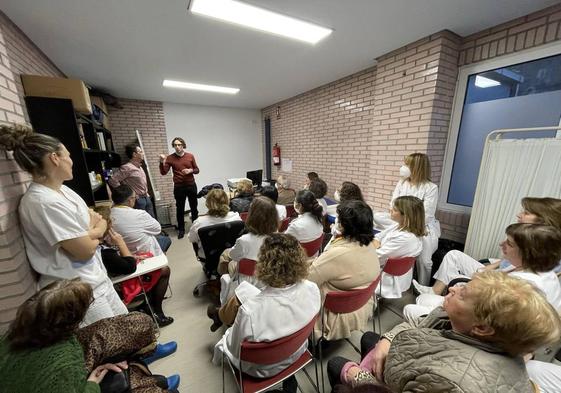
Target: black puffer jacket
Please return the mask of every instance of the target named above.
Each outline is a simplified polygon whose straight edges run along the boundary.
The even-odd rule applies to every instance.
[[[247,212],[253,199],[253,195],[251,194],[238,194],[235,198],[231,199],[230,204],[230,210],[238,213]]]

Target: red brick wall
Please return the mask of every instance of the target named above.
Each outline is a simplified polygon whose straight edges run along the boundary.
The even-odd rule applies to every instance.
[[[163,106],[162,102],[125,99],[119,99],[119,103],[124,107],[121,109],[109,108],[110,128],[112,132],[115,149],[122,155],[123,161],[127,160],[124,150],[125,145],[136,141],[136,129],[140,130],[145,150],[145,156],[149,166],[152,179],[155,184],[155,188],[159,191],[162,199],[160,202],[172,204],[174,207],[173,188],[171,172],[166,176],[161,176],[159,172],[159,154],[166,154],[171,150],[167,143]]]
[[[0,333],[4,332],[9,322],[14,318],[17,307],[28,297],[35,292],[35,282],[33,274],[26,257],[17,214],[17,207],[21,196],[25,191],[29,182],[30,178],[27,174],[20,170],[9,152],[0,151]],[[4,14],[0,12],[0,122],[7,123],[25,123],[27,117],[20,78],[21,73],[59,76],[63,75],[56,67]]]
[[[433,182],[439,184],[441,175],[458,70],[460,66],[540,45],[561,39],[561,5],[557,5],[464,38],[446,31],[431,35],[378,58],[377,67],[355,74],[263,109],[263,117],[271,117],[273,143],[278,142],[283,150],[283,157],[293,159],[293,173],[289,174],[296,188],[302,187],[306,171],[315,170],[329,183],[331,194],[343,180],[356,181],[362,188],[369,203],[376,209],[386,209],[393,189],[398,179],[398,170],[404,155],[414,152],[426,152],[431,158]],[[470,215],[441,211],[437,212],[445,238],[464,242]],[[348,97],[362,96],[367,101],[359,117],[351,113],[342,116],[339,104],[349,102]],[[281,109],[281,120],[276,120],[275,109],[279,105]]]

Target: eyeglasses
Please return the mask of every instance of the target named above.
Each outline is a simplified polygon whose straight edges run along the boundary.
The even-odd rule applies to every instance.
[[[183,144],[173,144],[174,148],[176,146],[183,146]]]

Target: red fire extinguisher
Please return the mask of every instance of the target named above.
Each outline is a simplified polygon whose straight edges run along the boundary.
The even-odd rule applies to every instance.
[[[273,164],[277,166],[281,164],[281,149],[276,142],[272,150],[272,152]]]

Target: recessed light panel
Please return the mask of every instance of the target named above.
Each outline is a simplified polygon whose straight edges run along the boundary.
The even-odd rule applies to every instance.
[[[170,88],[179,88],[186,89],[203,91],[220,93],[229,94],[236,94],[241,90],[238,88],[224,87],[220,86],[201,84],[188,82],[169,80],[163,80],[163,86]]]
[[[333,32],[333,30],[254,6],[242,2],[231,0],[191,0],[190,9],[192,13],[208,16],[240,25],[310,43],[315,44]]]

